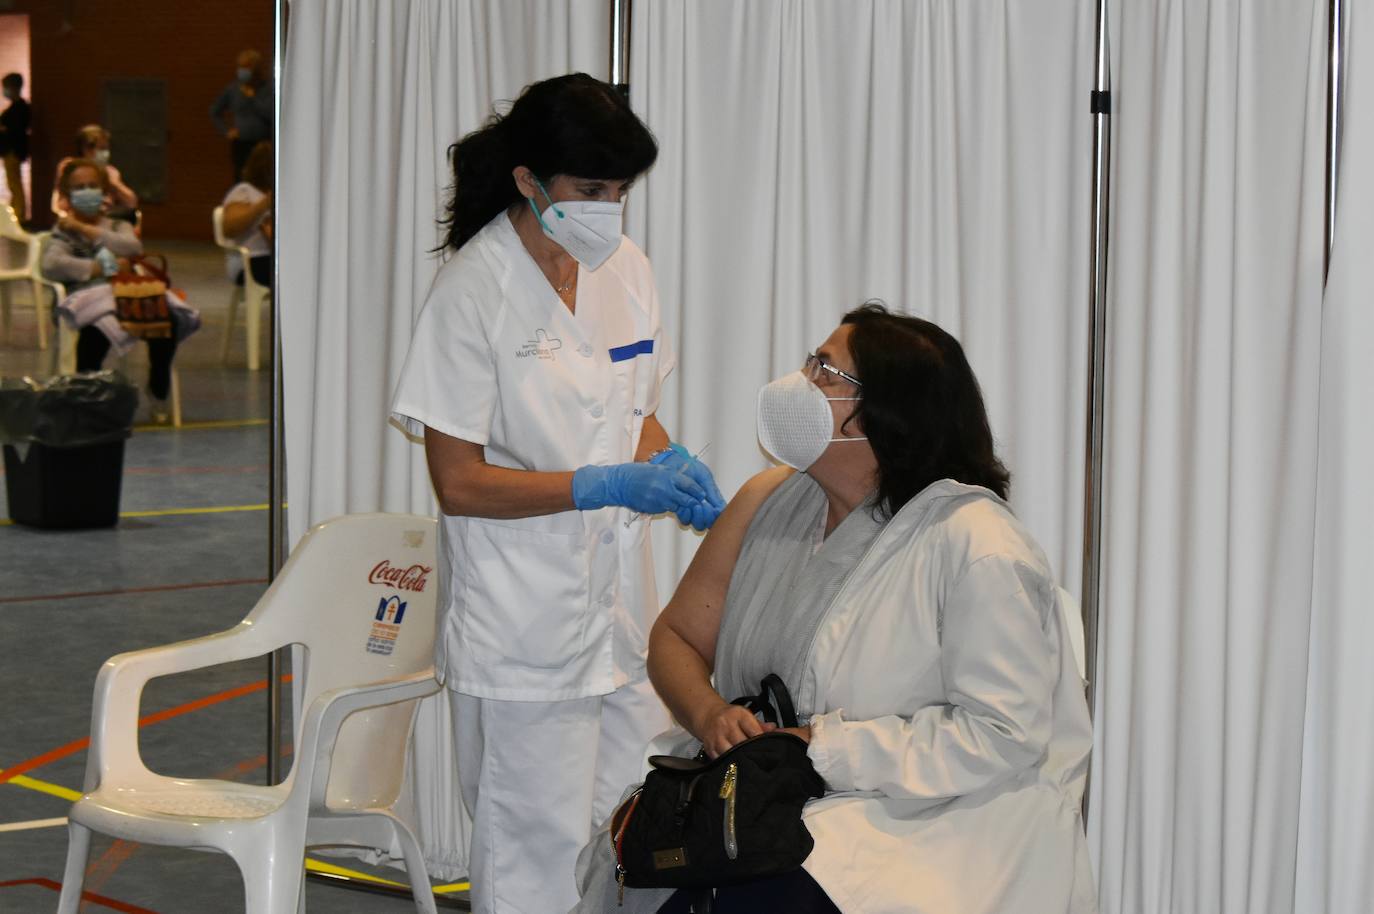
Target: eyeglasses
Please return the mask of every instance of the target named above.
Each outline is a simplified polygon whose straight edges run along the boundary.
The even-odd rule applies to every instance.
[[[863,383],[850,374],[827,363],[814,353],[808,353],[804,363],[804,373],[812,383],[819,383],[822,377],[822,372],[828,373],[861,388]]]

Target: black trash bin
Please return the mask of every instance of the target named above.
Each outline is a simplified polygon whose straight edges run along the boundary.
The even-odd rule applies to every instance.
[[[124,441],[129,437],[138,400],[137,389],[113,371],[60,376],[47,382],[0,380],[0,441],[3,445],[9,515],[14,522],[35,527],[71,529],[114,526],[118,520]]]

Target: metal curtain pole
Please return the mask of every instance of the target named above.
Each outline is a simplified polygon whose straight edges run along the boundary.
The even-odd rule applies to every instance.
[[[1328,44],[1325,191],[1324,282],[1329,272],[1331,253],[1334,240],[1343,93],[1344,36],[1343,31],[1344,0],[1329,0],[1328,14]]]
[[[632,0],[611,0],[610,68],[610,82],[629,100],[630,21]]]
[[[272,242],[273,256],[271,342],[271,394],[269,403],[270,433],[268,513],[268,582],[275,579],[283,563],[284,544],[282,499],[283,493],[284,447],[282,397],[282,362],[280,316],[282,312],[280,298],[280,249],[278,227],[274,220]],[[286,648],[269,654],[267,676],[268,723],[267,746],[267,784],[274,785],[281,781],[282,676],[286,663]],[[274,175],[280,175],[281,145],[281,83],[284,50],[285,0],[274,0],[274,111],[273,136]]]
[[[1108,255],[1109,177],[1111,126],[1111,101],[1106,0],[1096,0],[1096,39],[1094,88],[1091,94],[1091,109],[1093,120],[1092,205],[1091,223],[1089,361],[1084,494],[1084,517],[1081,596],[1085,639],[1089,711],[1094,709],[1100,585],[1102,515],[1104,415],[1105,406],[1106,292]]]

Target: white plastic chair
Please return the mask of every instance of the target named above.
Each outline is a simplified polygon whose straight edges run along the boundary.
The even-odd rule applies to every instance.
[[[229,304],[228,317],[220,360],[227,364],[231,337],[237,318],[238,305],[245,302],[246,310],[245,316],[247,361],[249,370],[255,371],[260,369],[260,333],[262,312],[271,299],[271,288],[258,283],[253,277],[250,265],[251,255],[247,248],[237,245],[223,233],[223,206],[214,208],[212,217],[215,241],[217,245],[229,252],[238,254],[242,261],[243,285],[235,285]]]
[[[418,842],[408,827],[389,811],[401,789],[406,750],[417,700],[438,690],[432,667],[436,581],[434,577],[436,524],[432,518],[395,513],[343,516],[315,527],[302,540],[268,591],[239,626],[211,636],[116,656],[105,663],[96,680],[85,794],[69,813],[69,849],[58,914],[76,914],[93,830],[137,842],[221,851],[233,857],[242,871],[248,914],[277,914],[304,909],[303,858],[308,844],[350,844],[386,849],[400,845],[418,911],[435,914],[436,908]],[[139,699],[145,683],[155,677],[251,658],[294,643],[304,647],[304,661],[295,671],[304,714],[293,727],[295,758],[285,781],[273,786],[160,776],[146,769],[138,750]]]
[[[18,280],[28,283],[30,300],[34,309],[40,351],[48,348],[47,330],[51,312],[45,310],[44,282],[40,274],[41,236],[29,234],[21,227],[11,206],[6,204],[0,207],[0,319],[6,339],[9,333],[11,318],[10,284]]]

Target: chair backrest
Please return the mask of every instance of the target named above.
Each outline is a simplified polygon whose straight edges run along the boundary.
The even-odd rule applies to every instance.
[[[323,692],[343,686],[362,685],[417,673],[432,667],[437,583],[435,565],[437,526],[434,518],[402,514],[361,514],[342,516],[318,525],[304,537],[248,619],[263,627],[265,635],[305,646],[304,670],[296,669],[303,710]],[[414,701],[354,713],[346,721],[336,744],[328,794],[331,806],[388,806],[400,790]],[[301,720],[293,728],[299,741]]]
[[[27,243],[30,236],[21,226],[13,208],[11,204],[4,204],[0,209],[0,237]]]
[[[215,243],[222,248],[234,252],[239,251],[239,246],[227,238],[224,233],[223,226],[223,206],[216,206],[212,213],[212,221]]]
[[[1080,679],[1087,681],[1085,637],[1081,606],[1074,596],[1063,587],[1059,587],[1059,604],[1061,609],[1063,626],[1073,651],[1076,666]]]
[[[12,208],[8,203],[0,207],[0,269],[11,271],[27,269],[32,262],[31,253],[34,247],[33,236],[23,230],[18,221]]]

